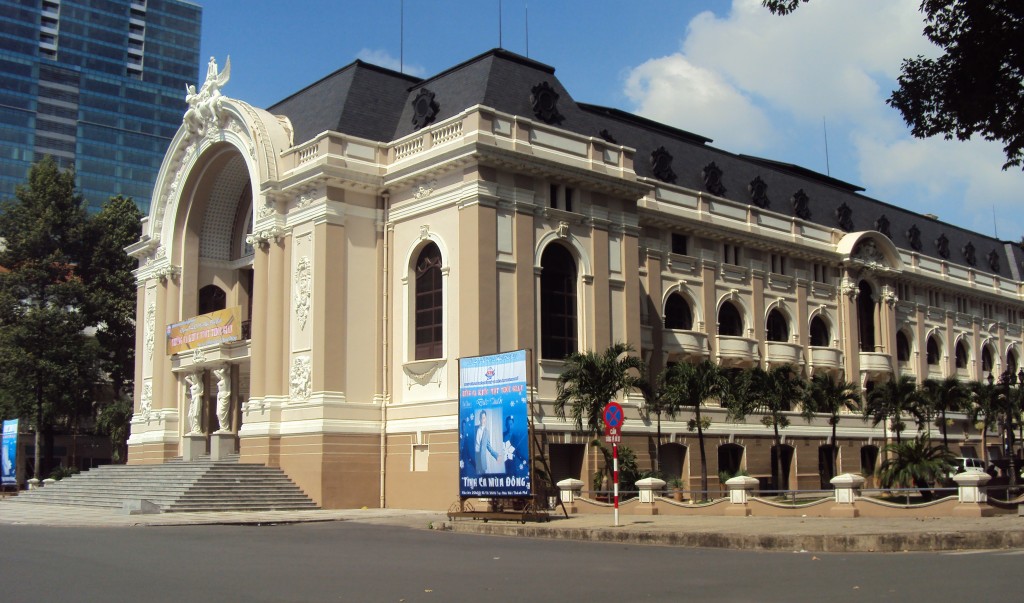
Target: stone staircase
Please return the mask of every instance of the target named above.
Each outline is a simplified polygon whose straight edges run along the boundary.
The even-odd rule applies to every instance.
[[[7,500],[12,503],[29,504],[36,503],[115,508],[120,509],[147,501],[163,512],[305,510],[319,507],[279,469],[256,464],[240,464],[236,458],[214,462],[203,458],[193,461],[174,460],[158,465],[105,465],[34,490],[25,491]]]

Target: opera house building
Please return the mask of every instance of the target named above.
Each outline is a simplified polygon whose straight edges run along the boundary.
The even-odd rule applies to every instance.
[[[1019,369],[1024,315],[1021,247],[867,197],[859,187],[794,165],[717,149],[710,139],[614,109],[576,102],[548,65],[496,49],[423,80],[357,60],[264,110],[230,97],[229,67],[211,61],[205,83],[189,92],[189,107],[161,165],[141,239],[128,250],[138,261],[136,385],[128,462],[149,464],[208,455],[280,467],[320,506],[447,509],[459,496],[459,359],[528,349],[534,440],[547,459],[553,482],[573,476],[590,486],[602,461],[588,436],[554,413],[557,381],[568,353],[628,342],[656,376],[668,363],[709,361],[730,367],[795,365],[805,378],[826,372],[867,389],[898,376],[977,380]],[[782,453],[785,488],[827,488],[821,460],[836,446],[839,466],[828,471],[872,473],[890,433],[854,414],[839,421],[835,443],[827,417],[803,420],[794,409]],[[649,469],[657,449],[665,474],[700,488],[696,434],[688,429],[689,411],[657,423],[637,393],[626,397],[623,441]],[[709,476],[741,468],[757,479],[771,474],[772,430],[755,418],[731,421],[712,403],[706,436]],[[982,456],[983,437],[965,414],[950,415],[949,445],[958,456]]]

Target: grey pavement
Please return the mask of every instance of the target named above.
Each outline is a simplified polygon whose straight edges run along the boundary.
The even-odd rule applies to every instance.
[[[742,517],[680,516],[620,516],[619,526],[614,526],[612,515],[574,515],[567,518],[553,512],[549,522],[487,521],[465,519],[449,520],[443,512],[395,509],[360,509],[248,512],[213,512],[130,515],[111,509],[21,503],[0,500],[0,524],[10,524],[67,527],[100,527],[123,528],[213,524],[230,525],[271,525],[289,523],[344,521],[401,526],[418,529],[444,529],[462,533],[671,546],[787,551],[854,552],[950,551],[1024,549],[1024,517],[1006,514],[982,518],[937,518],[933,519]]]

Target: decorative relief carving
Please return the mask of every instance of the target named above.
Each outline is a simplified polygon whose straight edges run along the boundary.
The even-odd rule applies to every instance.
[[[290,372],[290,395],[293,400],[307,401],[310,397],[311,393],[311,358],[306,355],[301,356],[296,356],[293,360]]]
[[[151,301],[146,308],[144,328],[144,343],[148,358],[152,360],[155,343],[155,325],[156,303]]]
[[[793,210],[795,216],[805,220],[810,220],[812,215],[809,206],[809,198],[802,188],[791,197],[791,203]]]
[[[895,292],[894,288],[890,285],[883,285],[882,289],[882,293],[881,297],[883,302],[887,304],[890,308],[894,306],[899,300]]]
[[[852,300],[856,298],[858,294],[858,286],[854,281],[844,276],[840,285],[840,291],[842,294],[847,296]]]
[[[414,198],[419,199],[426,197],[433,193],[437,186],[437,180],[432,180],[425,184],[419,185],[415,192],[413,194]]]
[[[430,235],[429,225],[425,224],[419,227],[419,240],[427,240]]]
[[[652,172],[655,177],[665,182],[672,183],[676,181],[677,177],[672,168],[673,156],[662,146],[652,152],[650,156]]]
[[[317,195],[317,191],[313,190],[311,191],[304,191],[295,196],[295,202],[297,208],[304,208],[310,206]]]
[[[723,196],[726,192],[726,188],[721,180],[723,172],[714,161],[703,168],[701,174],[706,190],[711,193],[717,196]]]
[[[311,269],[311,262],[308,256],[304,256],[297,262],[295,277],[296,286],[295,293],[295,300],[296,314],[298,321],[300,330],[304,330],[307,323],[310,312],[311,304],[311,284],[312,280]]]
[[[964,258],[967,263],[971,266],[975,266],[977,262],[976,250],[972,242],[968,242],[961,250]]]
[[[258,232],[247,235],[245,239],[245,243],[255,248],[258,247],[264,250],[269,246],[271,239],[278,243],[284,234],[284,230],[275,225],[268,229],[265,229]]]
[[[218,72],[218,66],[213,56],[209,60],[206,80],[197,92],[195,86],[190,84],[186,86],[186,101],[189,106],[183,117],[183,122],[190,133],[201,136],[206,135],[212,135],[224,113],[223,104],[223,95],[220,90],[230,79],[230,57],[226,60],[225,68]]]
[[[158,279],[162,282],[165,282],[169,279],[176,280],[181,273],[181,268],[170,264],[165,265],[154,270],[152,276]]]
[[[947,236],[943,233],[935,240],[935,244],[938,252],[941,257],[947,259],[950,257],[949,240]]]
[[[548,124],[557,124],[564,120],[564,116],[560,114],[557,107],[557,103],[559,99],[559,95],[546,81],[532,87],[531,92],[530,101],[533,112],[536,117]]]
[[[440,108],[435,99],[435,93],[425,88],[421,88],[412,102],[413,111],[412,122],[416,130],[419,129],[433,122]]]
[[[152,382],[146,381],[143,386],[140,402],[140,415],[143,420],[147,422],[151,419],[153,394]]]
[[[921,240],[921,233],[918,227],[914,224],[906,231],[905,235],[912,249],[916,251],[921,251],[923,248],[923,244]]]
[[[192,350],[193,362],[194,365],[200,365],[206,362],[206,354],[204,348],[196,348]]]
[[[747,186],[753,204],[763,209],[768,209],[770,206],[770,201],[767,195],[767,184],[757,175]]]
[[[556,233],[558,237],[564,239],[568,238],[569,234],[569,224],[563,221],[558,224]]]
[[[273,215],[276,211],[276,205],[271,199],[267,199],[262,207],[258,210],[257,215],[258,219],[264,219],[269,217]]]
[[[852,210],[844,201],[835,211],[835,216],[837,223],[841,229],[847,232],[850,232],[854,230],[854,224],[852,218]]]
[[[886,258],[878,248],[874,240],[870,239],[865,239],[856,246],[852,254],[853,258],[873,267],[883,267],[887,266]]]

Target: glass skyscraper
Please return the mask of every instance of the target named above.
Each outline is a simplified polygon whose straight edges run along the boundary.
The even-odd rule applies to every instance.
[[[144,213],[148,210],[153,185],[167,146],[182,121],[186,85],[198,82],[201,6],[182,0],[0,0],[0,198],[13,198],[16,186],[24,182],[31,164],[49,154],[63,167],[74,167],[78,186],[93,210],[115,194],[133,198]]]

